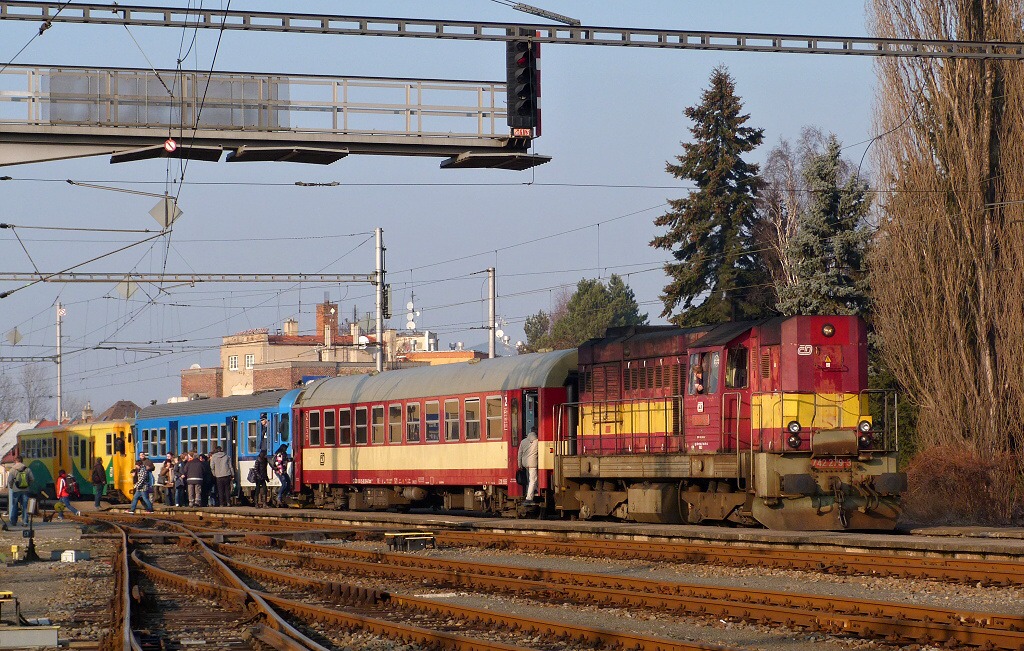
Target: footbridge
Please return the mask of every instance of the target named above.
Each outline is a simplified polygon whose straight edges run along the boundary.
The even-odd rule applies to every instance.
[[[109,154],[112,163],[167,157],[226,162],[275,161],[328,164],[354,154],[442,157],[441,168],[484,167],[523,170],[548,161],[550,157],[529,153],[533,132],[512,138],[506,119],[506,86],[505,82],[276,74],[56,66],[10,65],[0,73],[0,166]]]

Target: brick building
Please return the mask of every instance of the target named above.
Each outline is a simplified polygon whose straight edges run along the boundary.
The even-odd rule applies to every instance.
[[[358,323],[346,323],[343,333],[338,318],[338,305],[326,301],[316,306],[316,326],[313,334],[299,334],[299,323],[291,318],[284,322],[282,330],[273,334],[266,328],[245,331],[221,338],[220,367],[205,368],[195,365],[181,372],[181,396],[186,397],[219,397],[249,394],[264,390],[290,388],[311,379],[372,372],[376,368],[375,355],[377,349],[374,333],[363,333]],[[427,332],[403,333],[387,329],[382,335],[389,368],[432,363],[421,355],[431,352],[439,354],[436,335]],[[412,350],[420,356],[415,359],[410,357]]]

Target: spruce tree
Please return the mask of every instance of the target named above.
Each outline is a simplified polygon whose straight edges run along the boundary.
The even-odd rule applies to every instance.
[[[864,222],[870,206],[867,183],[854,174],[847,171],[845,162],[840,158],[841,145],[833,134],[828,140],[824,152],[812,158],[804,172],[804,182],[810,198],[798,219],[797,231],[790,242],[787,257],[791,260],[794,271],[792,283],[779,289],[778,310],[784,314],[865,314],[869,306],[869,289],[865,266],[865,252],[870,237]]]
[[[699,105],[685,109],[684,113],[692,122],[693,143],[682,143],[684,153],[676,158],[679,164],[667,163],[665,169],[677,179],[691,179],[698,188],[687,197],[668,201],[672,210],[656,219],[654,224],[668,228],[666,233],[653,239],[651,246],[671,251],[675,261],[666,263],[665,270],[670,279],[661,296],[664,309],[660,315],[679,325],[707,324],[761,316],[770,311],[767,286],[768,274],[755,252],[753,230],[757,216],[755,201],[761,182],[756,164],[747,163],[741,156],[757,147],[763,141],[763,130],[744,126],[750,116],[742,113],[742,102],[735,92],[735,85],[725,66],[713,70],[708,89],[704,91]]]

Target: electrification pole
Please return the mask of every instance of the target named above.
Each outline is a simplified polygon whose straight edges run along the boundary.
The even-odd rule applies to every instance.
[[[62,318],[66,313],[59,300],[56,304],[56,354],[55,359],[57,367],[57,383],[56,392],[57,424],[59,425],[62,420],[62,331],[61,333]]]
[[[376,245],[376,269],[375,273],[376,285],[376,339],[378,347],[378,353],[376,361],[376,371],[381,372],[384,368],[385,347],[383,339],[384,302],[385,292],[384,249],[382,241],[382,228],[378,227],[375,229]]]
[[[489,344],[488,355],[490,359],[495,358],[496,354],[496,288],[495,267],[487,268],[489,287],[489,321],[488,325],[489,335]]]

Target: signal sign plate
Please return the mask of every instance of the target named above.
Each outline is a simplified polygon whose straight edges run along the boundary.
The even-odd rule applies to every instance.
[[[533,138],[533,130],[530,128],[512,128],[512,136],[516,137]]]

